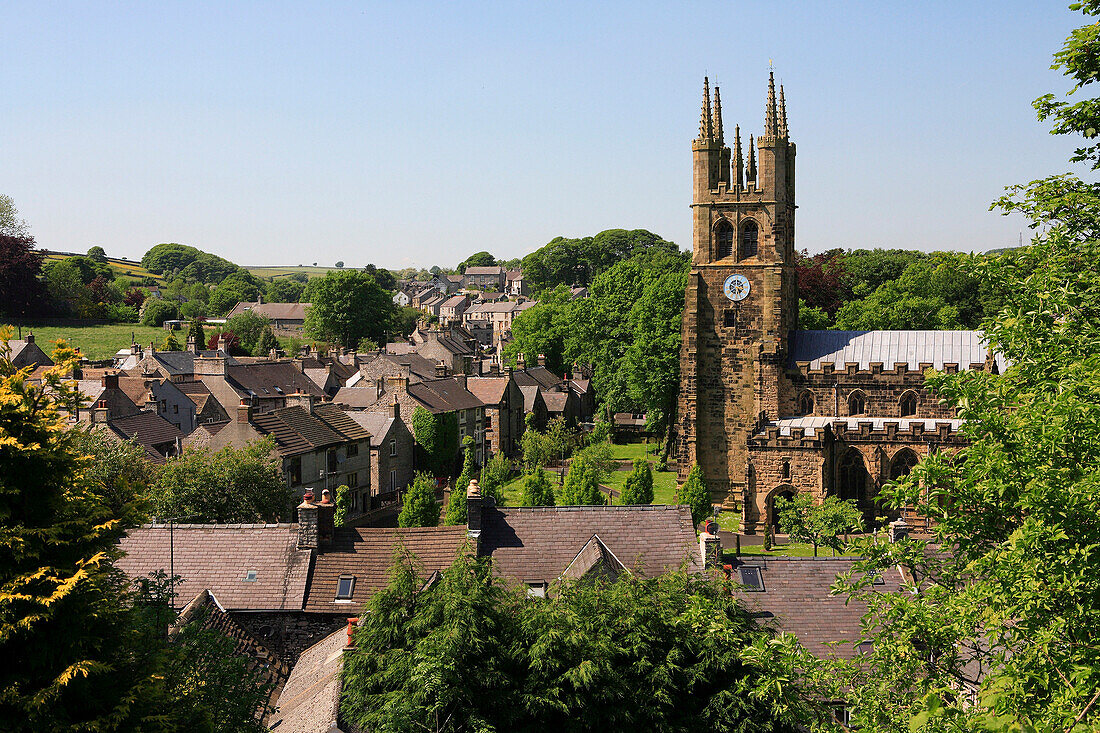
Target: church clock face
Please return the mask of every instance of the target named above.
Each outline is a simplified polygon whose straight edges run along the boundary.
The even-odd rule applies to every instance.
[[[734,274],[726,279],[723,286],[723,292],[729,300],[736,302],[743,300],[750,294],[750,284],[748,280],[744,275],[738,274]]]

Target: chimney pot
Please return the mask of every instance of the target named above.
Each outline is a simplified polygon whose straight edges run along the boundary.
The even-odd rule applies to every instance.
[[[237,422],[241,424],[246,424],[251,423],[253,412],[252,406],[246,403],[246,401],[242,399],[241,403],[237,409]]]
[[[35,342],[35,337],[33,333],[28,333],[25,340],[27,344],[34,344]]]
[[[358,624],[358,618],[347,618],[347,639],[345,648],[349,649],[354,647],[352,640],[354,631]]]

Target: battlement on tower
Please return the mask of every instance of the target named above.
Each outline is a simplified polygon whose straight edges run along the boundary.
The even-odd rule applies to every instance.
[[[840,375],[848,377],[865,377],[870,378],[882,375],[909,376],[924,376],[927,371],[935,367],[931,362],[923,362],[912,365],[907,362],[896,362],[889,369],[881,362],[872,362],[862,369],[860,362],[845,362],[843,369],[838,369],[834,362],[820,362],[819,368],[812,368],[810,361],[797,361],[793,367],[788,366],[788,370],[796,372],[807,378],[814,377],[830,377]],[[960,363],[943,363],[942,372],[952,374],[960,372]],[[988,363],[971,363],[964,368],[968,370],[979,371],[988,370]]]
[[[750,448],[819,449],[834,440],[847,443],[912,443],[933,442],[937,444],[961,444],[965,442],[958,433],[963,421],[955,419],[883,418],[805,416],[807,417],[784,418],[771,422],[758,423],[749,442]]]

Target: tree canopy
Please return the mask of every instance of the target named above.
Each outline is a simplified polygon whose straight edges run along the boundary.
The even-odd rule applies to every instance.
[[[377,343],[385,343],[388,332],[392,326],[395,308],[389,294],[379,286],[374,277],[365,272],[357,270],[343,270],[327,273],[324,277],[311,279],[308,288],[309,300],[312,304],[306,316],[305,327],[306,334],[317,339],[339,343],[350,348],[355,348],[363,338],[368,338]]]
[[[436,499],[436,482],[429,474],[421,472],[416,474],[413,483],[405,493],[403,499],[403,505],[398,517],[398,527],[415,527],[438,526],[440,517],[440,508],[439,503]]]
[[[521,259],[525,279],[534,294],[538,294],[561,285],[588,285],[597,276],[618,262],[650,250],[658,250],[674,254],[678,253],[678,246],[646,230],[633,230],[614,229],[601,232],[595,236],[576,239],[559,237]]]

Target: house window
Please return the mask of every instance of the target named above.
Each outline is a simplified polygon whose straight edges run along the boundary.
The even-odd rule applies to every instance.
[[[336,600],[350,600],[353,594],[355,582],[355,576],[344,575],[339,577],[336,595]]]
[[[758,239],[759,231],[757,223],[753,219],[748,219],[741,225],[740,244],[739,259],[744,259],[757,256],[758,252]]]
[[[359,483],[359,477],[357,472],[354,472],[347,475],[348,483],[347,482],[348,488],[353,489],[358,487]]]
[[[397,470],[391,470],[390,475],[390,491],[397,489]]]
[[[295,457],[290,459],[289,466],[290,486],[299,486],[302,482],[302,472],[301,457]]]
[[[739,570],[740,582],[746,591],[757,592],[762,592],[765,590],[760,566],[742,566]]]
[[[461,425],[465,425],[466,421],[466,411],[462,410],[464,411],[459,411],[459,422]]]
[[[389,456],[397,456],[397,448],[396,439],[389,441]]]
[[[916,394],[912,391],[904,393],[900,400],[900,417],[907,417],[916,415],[917,409],[917,401]]]
[[[733,256],[733,249],[734,233],[732,225],[726,220],[722,219],[717,226],[715,231],[716,247],[716,255],[717,259],[723,259]]]
[[[546,594],[546,584],[543,582],[527,582],[528,592],[528,596],[531,597],[545,598]]]
[[[799,414],[804,415],[812,415],[814,411],[814,397],[812,393],[807,391],[802,393],[799,402]]]
[[[337,453],[335,449],[331,449],[327,451],[327,468],[328,472],[332,473],[336,472],[338,468]]]
[[[178,414],[179,410],[179,406],[175,404],[173,406],[173,414]]]
[[[860,391],[856,391],[851,393],[848,399],[848,412],[850,416],[864,415],[865,411],[865,395]]]
[[[358,443],[352,443],[347,446],[346,453],[347,457],[349,458],[357,456],[359,451],[359,447]]]

